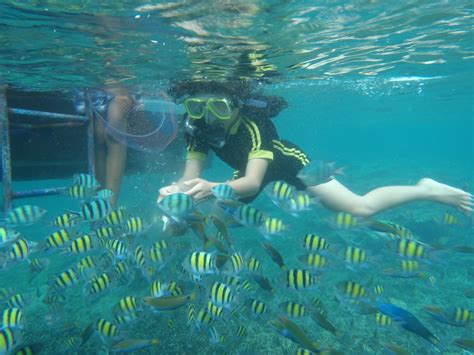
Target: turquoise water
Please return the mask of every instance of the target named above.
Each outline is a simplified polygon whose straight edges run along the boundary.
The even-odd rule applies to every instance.
[[[473,59],[472,4],[468,1],[433,1],[387,2],[369,1],[279,2],[216,2],[213,7],[204,1],[154,4],[132,1],[99,5],[85,1],[69,2],[37,1],[27,5],[17,1],[2,2],[0,69],[3,82],[22,91],[51,91],[100,86],[108,77],[117,79],[134,90],[138,85],[146,97],[166,88],[170,81],[193,77],[215,79],[243,75],[262,81],[266,93],[285,97],[290,106],[273,120],[281,137],[297,143],[314,159],[334,160],[346,169],[340,180],[360,195],[382,185],[414,184],[424,176],[472,191],[473,177]],[[47,269],[29,283],[30,271],[26,260],[0,272],[0,287],[11,287],[15,293],[23,293],[28,301],[24,309],[24,330],[17,337],[18,346],[41,343],[41,354],[102,353],[118,339],[160,339],[160,344],[137,353],[195,354],[206,353],[295,354],[298,345],[273,331],[267,322],[284,313],[279,306],[284,301],[295,300],[309,307],[314,296],[322,301],[327,319],[343,334],[337,338],[308,317],[293,320],[323,349],[332,348],[348,354],[385,354],[383,343],[397,344],[412,354],[459,354],[463,351],[452,342],[458,338],[472,338],[472,328],[437,323],[423,308],[427,306],[474,308],[472,296],[473,253],[458,253],[453,246],[473,246],[472,216],[466,217],[453,208],[427,202],[411,203],[377,215],[375,219],[392,221],[411,229],[420,241],[443,248],[421,263],[420,269],[432,278],[399,279],[386,276],[382,270],[396,267],[401,260],[396,253],[396,242],[370,233],[367,229],[339,230],[329,224],[335,214],[318,206],[296,218],[275,207],[264,193],[251,205],[282,219],[288,228],[282,236],[274,237],[270,243],[280,251],[288,268],[305,267],[297,258],[307,252],[302,246],[305,233],[321,234],[333,245],[329,259],[330,267],[319,276],[313,289],[297,291],[287,289],[281,273],[261,247],[262,235],[246,227],[229,229],[236,252],[259,259],[276,292],[272,295],[260,289],[247,272],[239,275],[251,283],[251,291],[240,290],[233,305],[236,315],[226,311],[224,318],[211,323],[224,342],[213,342],[209,326],[200,330],[187,320],[187,305],[174,311],[155,313],[144,306],[136,322],[120,328],[121,335],[108,343],[95,334],[80,348],[66,344],[98,317],[113,321],[115,304],[124,296],[144,297],[150,295],[150,284],[130,261],[131,284],[124,286],[116,283],[90,306],[85,304],[86,279],[64,292],[65,302],[58,310],[43,303],[49,285],[56,275],[75,265],[81,257],[56,252],[31,255],[51,261]],[[355,308],[336,300],[338,283],[348,280],[362,283],[371,292],[374,285],[384,285],[384,298],[414,314],[440,341],[439,348],[394,324],[385,327],[377,326],[374,314],[360,314]],[[119,205],[127,206],[127,212],[154,223],[160,215],[154,204],[160,187],[174,180],[179,169],[167,170],[177,158],[143,153],[146,161],[162,163],[163,171],[149,173],[145,164],[137,173],[125,175]],[[164,237],[159,219],[144,236],[133,236],[130,259],[137,243],[147,248],[153,241],[167,239],[172,245],[167,263],[155,279],[178,282],[188,294],[197,288],[178,269],[188,252],[204,250],[202,244],[191,231],[176,240]],[[51,196],[14,201],[16,206],[35,204],[48,210],[42,220],[30,226],[16,228],[28,241],[41,243],[52,230],[50,221],[65,210],[78,210],[81,202],[64,196]],[[351,245],[365,249],[369,256],[369,268],[347,269],[343,263],[344,247]],[[70,185],[73,178],[36,181],[33,175],[27,180],[14,181],[14,190]],[[213,181],[226,181],[233,172],[215,157],[204,176]],[[194,304],[197,310],[206,306],[211,282],[223,279],[223,275],[207,276]],[[252,316],[245,305],[248,298],[262,299],[270,309],[269,315]],[[452,226],[442,223],[445,212],[456,216],[460,222]],[[173,152],[184,164],[184,145]],[[247,334],[239,339],[236,334],[239,325],[245,325]],[[252,52],[259,62],[238,59]],[[98,259],[104,250],[99,247],[88,254]],[[89,225],[83,224],[77,230],[86,234]],[[210,204],[198,207],[209,214]],[[0,249],[3,256],[10,248]],[[184,251],[177,247],[183,241]]]

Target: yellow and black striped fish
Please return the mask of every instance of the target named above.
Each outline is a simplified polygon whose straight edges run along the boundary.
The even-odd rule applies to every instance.
[[[119,226],[125,223],[126,213],[124,209],[115,209],[110,212],[104,220],[105,225],[110,226]]]
[[[53,221],[53,226],[60,228],[68,228],[72,227],[76,224],[77,220],[77,216],[73,214],[66,212],[61,215],[56,217]]]
[[[259,210],[249,205],[244,204],[236,209],[236,210],[233,214],[234,218],[238,220],[242,224],[246,226],[258,228],[261,227],[264,221],[264,214]]]
[[[281,234],[285,231],[286,227],[281,219],[276,218],[272,217],[268,217],[266,218],[265,218],[263,223],[260,229],[261,232],[266,236],[280,235]]]
[[[138,267],[143,270],[146,268],[146,260],[144,251],[142,246],[141,245],[137,245],[134,255],[135,261]]]
[[[126,284],[130,282],[132,277],[133,277],[133,273],[132,276],[129,268],[126,263],[122,261],[117,261],[113,270],[113,274],[115,278],[121,282]]]
[[[294,187],[284,181],[279,180],[272,183],[268,186],[265,190],[270,198],[278,205],[285,203],[292,197],[295,191]]]
[[[401,268],[403,272],[408,273],[416,272],[419,268],[419,262],[415,260],[408,260],[405,259],[401,260]]]
[[[214,283],[211,288],[210,298],[213,303],[220,306],[228,306],[233,300],[233,295],[231,290],[230,287],[225,284],[218,282],[214,282]]]
[[[247,332],[247,330],[245,326],[241,325],[239,325],[239,327],[237,329],[236,333],[235,333],[238,338],[241,338],[245,336]]]
[[[113,338],[119,335],[119,333],[118,329],[116,325],[104,319],[99,319],[96,323],[96,329],[101,337],[104,338]]]
[[[78,267],[92,268],[95,267],[95,262],[92,256],[87,256],[82,259],[78,261],[77,266]]]
[[[159,281],[154,281],[151,286],[151,295],[155,297],[160,297],[164,295],[167,291],[167,284]]]
[[[15,349],[15,355],[32,355],[39,354],[41,351],[43,347],[43,344],[39,343],[35,343],[35,344],[26,345]]]
[[[397,251],[399,256],[409,259],[418,259],[423,258],[427,256],[427,246],[422,243],[415,240],[405,239],[400,239],[398,242]]]
[[[375,319],[377,324],[382,327],[391,325],[392,323],[392,318],[388,317],[388,316],[383,314],[379,312],[378,311],[375,315]]]
[[[247,299],[247,304],[250,308],[251,312],[257,315],[261,315],[267,313],[268,309],[268,306],[262,301],[257,299],[249,299],[248,301]]]
[[[315,279],[313,275],[309,271],[302,269],[289,269],[286,273],[286,283],[287,287],[293,289],[297,290],[306,288],[310,287],[315,284]]]
[[[238,273],[242,271],[244,267],[244,260],[241,254],[237,252],[232,254],[231,254],[229,259],[227,263],[228,263],[228,266],[226,267],[226,271],[233,273]]]
[[[379,295],[383,294],[384,292],[384,287],[381,285],[375,285],[372,287],[374,294]]]
[[[162,199],[157,205],[167,214],[171,216],[178,217],[183,217],[190,214],[193,210],[195,206],[194,202],[193,197],[184,193],[176,193],[169,195]]]
[[[86,221],[99,221],[107,217],[111,210],[111,205],[109,201],[105,199],[96,199],[92,201],[82,204],[80,212],[73,212],[77,215]]]
[[[224,281],[226,285],[233,286],[240,286],[240,284],[242,281],[242,279],[240,277],[232,275],[230,275],[225,277],[224,276]]]
[[[300,191],[295,193],[293,197],[288,200],[287,206],[290,211],[294,213],[310,210],[312,202],[311,196],[308,193]]]
[[[257,259],[253,257],[250,257],[246,262],[246,266],[248,271],[252,273],[257,273],[261,272],[261,262]]]
[[[68,337],[65,341],[65,345],[70,349],[78,349],[82,342],[82,339],[78,336],[71,336],[73,337]]]
[[[188,267],[189,271],[195,274],[212,274],[217,272],[216,263],[216,258],[214,254],[206,252],[193,252],[188,256],[186,266]]]
[[[309,350],[302,348],[298,348],[295,353],[295,355],[314,355],[315,353]],[[320,351],[320,353],[326,354],[333,354],[330,351],[332,350],[322,350],[324,351]]]
[[[215,305],[215,304],[210,301],[208,301],[207,307],[207,311],[210,313],[213,318],[221,318],[223,314],[224,307]]]
[[[323,304],[320,298],[314,297],[311,301],[311,305],[318,309],[323,309]]]
[[[18,329],[22,329],[23,327],[23,313],[21,309],[19,308],[8,308],[4,310],[3,309],[2,320],[2,327],[5,328]]]
[[[25,298],[22,294],[18,293],[10,297],[6,302],[8,307],[13,308],[18,308],[20,309],[25,307],[27,302]]]
[[[89,198],[93,193],[95,191],[82,185],[73,185],[68,188],[65,192],[66,195],[73,198],[84,199]]]
[[[161,249],[168,249],[169,247],[168,242],[165,240],[160,240],[158,241],[153,243],[152,245],[154,248]]]
[[[136,298],[132,296],[128,296],[119,300],[118,304],[117,305],[117,309],[121,312],[126,314],[133,313],[137,311],[139,307],[138,302]]]
[[[393,229],[391,233],[398,237],[398,238],[407,239],[412,239],[413,237],[413,232],[407,228],[401,225],[391,222],[384,222]]]
[[[329,245],[326,240],[324,238],[314,234],[306,234],[304,238],[303,243],[304,248],[305,248],[312,251],[320,251],[329,249]]]
[[[348,213],[342,212],[338,212],[340,213],[337,213],[334,219],[334,225],[336,228],[343,229],[350,229],[358,227],[360,224],[359,218],[356,217]]]
[[[77,274],[73,268],[71,268],[67,270],[58,275],[55,279],[53,284],[56,290],[62,290],[66,288],[68,288],[78,283],[79,282],[79,278]]]
[[[213,318],[211,314],[205,309],[200,309],[196,317],[196,326],[199,328],[204,325],[208,325],[212,322]]]
[[[143,218],[136,216],[138,217],[133,217],[129,218],[126,222],[126,228],[125,233],[128,235],[135,235],[143,233],[145,230],[145,224],[142,219]]]
[[[94,261],[91,256],[88,256],[78,261],[77,266],[77,270],[83,279],[87,279],[93,271],[95,267],[96,266]]]
[[[400,262],[400,267],[397,269],[391,268],[387,268],[383,270],[383,274],[388,276],[402,278],[428,278],[429,276],[423,272],[418,271],[420,267],[419,268],[419,263],[417,260],[407,259],[402,259]]]
[[[30,253],[30,244],[26,239],[20,238],[13,243],[11,247],[9,255],[10,259],[15,261],[19,261],[27,259]]]
[[[63,247],[69,242],[71,238],[71,234],[65,229],[61,229],[59,230],[54,232],[47,237],[46,242],[46,249],[59,248]]]
[[[126,314],[117,314],[114,319],[116,323],[121,324],[128,324],[137,320],[139,316],[137,313],[133,312]]]
[[[366,251],[360,248],[351,246],[348,246],[345,251],[344,258],[345,261],[347,265],[352,266],[366,266],[367,264],[367,259],[368,259]]]
[[[443,219],[443,224],[448,225],[455,225],[459,224],[459,218],[456,216],[449,213],[445,213]]]
[[[327,267],[328,261],[328,259],[324,256],[319,254],[313,253],[309,253],[309,254],[299,257],[299,260],[307,265],[312,268],[317,269],[321,269]]]
[[[252,286],[248,280],[243,280],[240,287],[241,287],[242,290],[247,291],[247,292],[252,290]]]
[[[181,287],[174,281],[172,281],[168,283],[167,291],[173,296],[178,296],[183,295],[183,291]]]
[[[453,321],[456,323],[466,323],[473,322],[474,320],[474,311],[465,308],[459,307],[455,307],[452,316]]]
[[[67,252],[69,253],[76,254],[85,253],[93,249],[93,245],[92,238],[89,234],[86,234],[72,241],[71,245],[68,247]]]
[[[15,208],[6,214],[6,220],[7,224],[18,225],[26,225],[34,223],[40,220],[44,216],[47,211],[40,207],[33,205],[26,205]]]
[[[20,237],[20,233],[17,232],[12,229],[8,228],[4,226],[0,226],[0,248],[14,241]]]
[[[299,303],[291,301],[290,301],[285,302],[280,304],[280,308],[289,316],[294,318],[298,318],[302,317],[306,315],[306,310],[305,306]]]
[[[350,281],[345,281],[345,282],[338,283],[337,288],[340,292],[339,294],[343,297],[350,299],[359,299],[367,297],[367,291],[365,287],[360,284],[356,282]]]
[[[5,299],[10,297],[14,292],[12,288],[6,287],[1,287],[0,290],[0,302],[3,302]]]
[[[0,354],[10,354],[16,343],[15,335],[12,329],[8,328],[2,328],[4,329],[0,329]]]
[[[101,185],[99,183],[93,175],[89,174],[82,173],[78,173],[73,175],[73,184],[78,185],[84,186],[90,188],[97,188]]]
[[[113,239],[108,241],[107,245],[107,249],[113,254],[113,256],[119,259],[123,259],[126,257],[127,253],[127,249],[123,240],[115,239]]]
[[[189,303],[187,309],[187,320],[188,324],[194,323],[196,316],[196,311],[195,306],[193,303]]]
[[[90,286],[89,290],[89,294],[90,296],[97,295],[106,291],[111,283],[111,279],[109,275],[105,272],[103,274],[99,276],[94,280]]]
[[[165,261],[164,249],[158,246],[157,243],[155,243],[150,247],[149,252],[149,257],[152,262],[159,264],[163,264]]]
[[[237,194],[236,194],[234,189],[229,185],[224,183],[215,186],[211,189],[212,193],[219,201],[228,202],[232,202],[237,200],[238,198]]]
[[[49,264],[49,259],[44,258],[40,259],[36,258],[37,259],[30,259],[29,262],[30,271],[33,273],[39,273],[46,269]]]
[[[114,238],[116,235],[114,228],[109,226],[102,226],[98,228],[94,231],[94,232],[97,237],[107,239]]]

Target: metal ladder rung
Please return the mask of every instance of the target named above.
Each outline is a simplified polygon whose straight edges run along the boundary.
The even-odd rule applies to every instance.
[[[94,132],[92,116],[92,112],[89,100],[85,100],[86,106],[86,115],[84,116],[29,110],[14,108],[8,108],[6,96],[7,85],[0,85],[0,136],[1,152],[2,174],[4,201],[4,213],[10,212],[13,199],[52,195],[58,194],[66,190],[68,187],[61,187],[41,189],[35,189],[16,192],[12,191],[11,155],[9,133],[9,124],[8,113],[11,113],[23,116],[38,117],[42,122],[39,127],[46,127],[47,120],[51,127],[55,127],[59,124],[66,124],[71,123],[88,125],[87,136],[88,158],[88,166],[89,174],[95,177],[94,156]],[[25,128],[35,128],[36,124],[24,124]]]

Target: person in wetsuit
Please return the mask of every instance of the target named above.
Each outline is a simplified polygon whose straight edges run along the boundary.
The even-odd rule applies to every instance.
[[[355,194],[334,178],[327,182],[314,186],[306,186],[297,177],[299,170],[308,164],[310,160],[302,150],[293,143],[280,139],[274,125],[270,119],[256,115],[246,116],[244,101],[251,95],[250,88],[241,82],[229,84],[213,82],[178,82],[169,92],[176,98],[183,98],[186,111],[185,123],[187,147],[186,164],[182,178],[177,182],[161,188],[158,200],[173,193],[184,192],[199,200],[212,194],[211,189],[222,182],[212,182],[200,177],[203,170],[208,151],[212,149],[219,158],[236,170],[233,180],[226,182],[241,197],[243,202],[247,202],[256,197],[270,181],[283,180],[293,185],[298,189],[305,189],[326,207],[332,210],[346,212],[356,216],[367,217],[411,201],[426,200],[438,202],[453,206],[465,212],[472,211],[472,195],[462,190],[440,183],[428,178],[421,179],[415,186],[389,186],[377,188],[363,195]]]

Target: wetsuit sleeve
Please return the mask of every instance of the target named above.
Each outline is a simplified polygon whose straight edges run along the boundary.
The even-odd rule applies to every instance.
[[[187,153],[186,158],[187,160],[194,159],[205,161],[207,157],[207,155],[209,148],[207,143],[199,139],[186,134],[185,137],[187,145]]]
[[[257,158],[264,159],[273,160],[273,139],[278,139],[275,128],[271,122],[264,122],[269,120],[256,121],[248,119],[243,119],[243,123],[245,127],[249,132],[251,139],[251,148],[248,156],[248,160]]]

